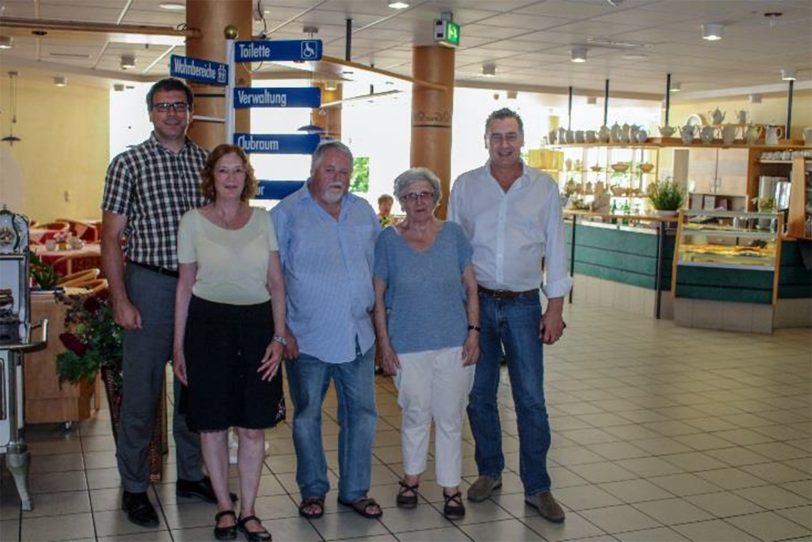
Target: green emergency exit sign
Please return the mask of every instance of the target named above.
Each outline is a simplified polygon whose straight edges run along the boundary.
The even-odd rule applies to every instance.
[[[452,47],[458,46],[460,41],[460,25],[450,20],[435,20],[435,28],[434,39],[442,45],[446,45]]]

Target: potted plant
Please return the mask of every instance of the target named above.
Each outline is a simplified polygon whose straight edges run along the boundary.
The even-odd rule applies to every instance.
[[[686,194],[685,188],[673,181],[667,180],[654,182],[648,187],[647,194],[654,208],[660,215],[673,216],[682,206],[685,200]]]
[[[114,440],[117,440],[122,399],[122,374],[123,330],[114,321],[112,304],[107,289],[94,294],[67,295],[57,292],[57,299],[68,306],[65,315],[65,332],[58,337],[67,350],[58,354],[56,358],[56,370],[60,381],[76,384],[92,382],[100,371],[105,388],[110,412]],[[148,453],[151,479],[160,480],[162,465],[162,409],[158,408],[151,441]]]
[[[42,261],[34,252],[29,249],[30,274],[36,284],[37,287],[43,290],[51,290],[56,288],[59,278],[53,266]]]

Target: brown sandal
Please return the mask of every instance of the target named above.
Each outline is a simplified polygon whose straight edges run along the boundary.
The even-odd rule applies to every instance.
[[[352,508],[357,513],[365,518],[374,519],[381,517],[383,512],[379,504],[373,498],[363,497],[353,502],[344,501],[340,497],[338,500],[338,504]],[[368,511],[371,507],[378,510],[375,512]]]
[[[396,498],[397,507],[409,509],[416,507],[418,503],[417,491],[419,484],[410,485],[403,480],[399,480],[400,489]]]
[[[298,508],[300,517],[301,516],[308,519],[317,519],[322,517],[324,513],[324,496],[320,497],[307,497],[302,500]],[[317,506],[318,510],[314,512],[312,511],[308,512],[306,509],[313,506]]]

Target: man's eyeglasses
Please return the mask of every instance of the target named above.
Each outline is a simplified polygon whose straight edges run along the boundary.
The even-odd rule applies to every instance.
[[[413,192],[407,193],[402,195],[402,199],[409,202],[416,202],[420,200],[429,200],[434,198],[434,192],[424,191],[419,192]]]
[[[162,113],[166,113],[171,109],[178,113],[186,113],[189,109],[189,105],[185,102],[161,102],[153,104],[153,110],[156,110]]]
[[[513,144],[519,140],[520,136],[517,132],[511,132],[506,134],[498,133],[493,133],[489,134],[489,139],[491,143],[498,144],[502,143],[504,141],[508,143]]]

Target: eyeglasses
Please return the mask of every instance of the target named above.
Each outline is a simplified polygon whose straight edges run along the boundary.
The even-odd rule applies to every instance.
[[[400,197],[404,200],[408,202],[416,202],[422,199],[423,200],[434,199],[434,192],[424,191],[420,192],[412,192],[404,194]]]
[[[153,104],[152,108],[162,113],[166,113],[171,109],[178,113],[186,113],[189,109],[189,105],[185,102],[162,102]]]
[[[519,140],[520,136],[517,132],[511,132],[506,134],[498,133],[493,133],[489,134],[489,139],[491,143],[498,144],[502,143],[504,141],[508,143],[513,144]]]

